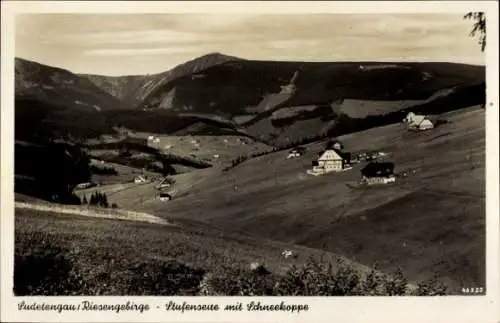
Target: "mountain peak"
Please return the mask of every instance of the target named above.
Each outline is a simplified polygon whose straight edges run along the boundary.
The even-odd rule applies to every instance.
[[[240,61],[244,59],[233,56],[223,54],[219,52],[212,52],[192,59],[184,63],[179,65],[175,68],[173,70],[179,67],[185,66],[189,66],[193,67],[195,66],[200,69],[202,69],[221,64],[231,61]]]
[[[192,60],[226,60],[243,60],[243,59],[233,56],[224,54],[219,52],[212,52],[198,57]]]

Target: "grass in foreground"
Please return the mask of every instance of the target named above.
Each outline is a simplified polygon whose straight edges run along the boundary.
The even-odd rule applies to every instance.
[[[340,262],[333,264],[311,257],[305,264],[289,266],[287,270],[281,273],[270,272],[262,264],[249,268],[228,267],[218,271],[207,268],[188,266],[176,260],[163,258],[138,258],[120,250],[114,251],[106,246],[78,244],[71,245],[69,241],[78,240],[78,236],[62,236],[56,233],[38,232],[20,232],[16,231],[16,240],[14,282],[14,292],[17,296],[36,295],[156,295],[209,296],[223,295],[232,296],[255,296],[259,295],[280,296],[295,296],[406,295],[446,295],[447,288],[434,279],[419,283],[416,288],[410,288],[405,277],[399,270],[391,275],[383,275],[374,270],[367,273],[362,273],[351,265]]]

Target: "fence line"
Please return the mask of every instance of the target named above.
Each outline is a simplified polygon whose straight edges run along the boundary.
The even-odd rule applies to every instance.
[[[124,220],[143,222],[166,225],[173,225],[169,221],[150,214],[139,212],[115,209],[102,209],[93,207],[62,205],[36,203],[16,202],[15,203],[15,208],[24,209],[28,209],[43,212],[53,212],[91,217]]]

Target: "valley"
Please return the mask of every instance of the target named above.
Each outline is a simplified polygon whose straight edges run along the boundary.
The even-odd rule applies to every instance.
[[[96,251],[99,245],[114,261],[121,258],[124,262],[175,261],[208,271],[243,270],[253,261],[262,263],[274,273],[283,273],[290,264],[301,265],[312,256],[334,263],[342,258],[364,273],[375,267],[383,273],[394,273],[399,267],[411,285],[436,276],[449,287],[449,293],[458,294],[462,286],[485,286],[485,67],[445,63],[397,63],[358,62],[324,63],[253,61],[216,53],[203,56],[167,71],[152,75],[113,77],[73,73],[16,58],[16,143],[15,190],[18,197],[29,197],[25,203],[76,204],[85,211],[89,206],[80,204],[97,193],[105,194],[110,211],[140,212],[176,225],[166,226],[132,220],[90,218],[81,215],[21,208],[16,209],[16,238],[20,246],[40,235],[59,242],[72,241],[70,249]],[[377,161],[395,163],[396,183],[371,186],[360,185],[361,171],[369,162],[361,161],[342,171],[313,176],[307,173],[332,139],[341,141],[344,151],[354,155],[374,151],[385,152]],[[402,120],[410,112],[428,115],[435,125],[432,130],[409,132]],[[295,158],[287,159],[290,149],[301,146],[305,152]],[[290,248],[298,257],[287,259],[280,254]],[[158,188],[166,178],[170,183],[163,189]],[[170,197],[167,201],[159,198],[167,192]],[[83,189],[76,186],[86,183],[93,184]],[[83,259],[80,267],[89,270]]]

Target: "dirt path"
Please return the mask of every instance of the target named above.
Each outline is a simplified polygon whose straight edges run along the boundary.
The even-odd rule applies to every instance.
[[[84,216],[89,217],[103,218],[121,220],[135,221],[166,225],[174,225],[167,220],[145,213],[136,212],[117,209],[102,209],[87,207],[49,204],[20,202],[16,201],[15,204],[15,209],[28,209],[41,212],[56,212],[60,214],[67,214]]]

